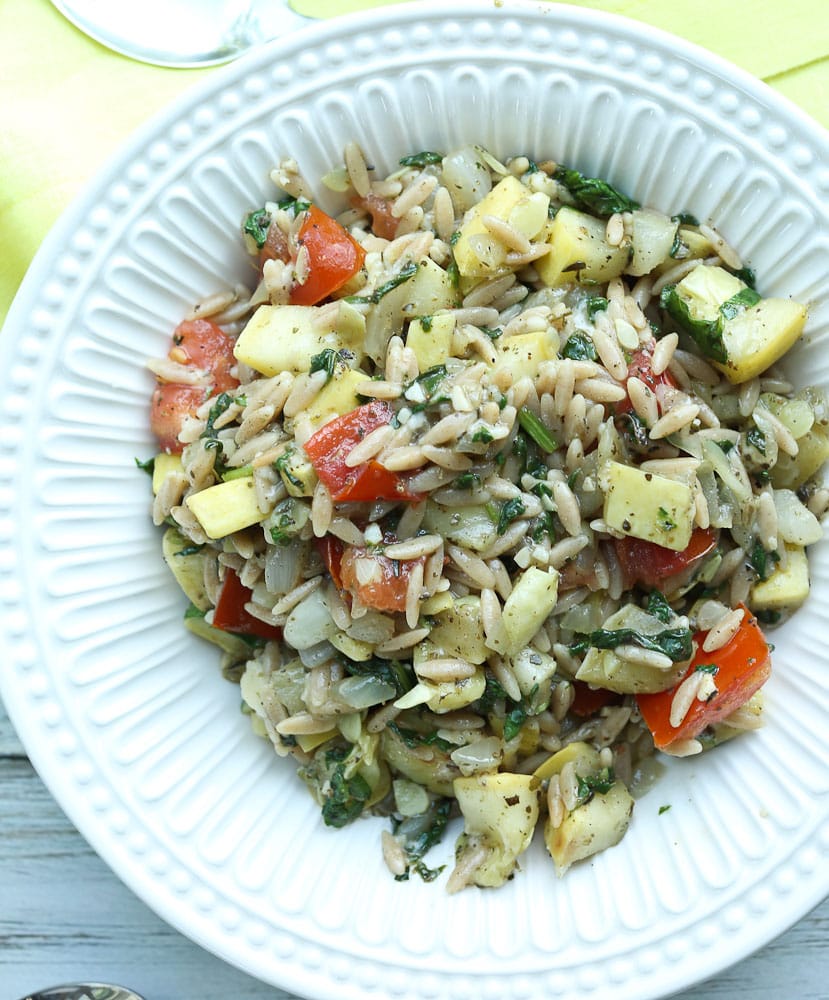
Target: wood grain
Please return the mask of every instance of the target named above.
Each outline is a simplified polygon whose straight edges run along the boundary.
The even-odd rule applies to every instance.
[[[0,703],[0,900],[0,1000],[10,1000],[32,989],[54,983],[87,978],[117,982],[134,987],[149,1000],[290,1000],[293,996],[260,983],[201,949],[162,921],[122,884],[75,830],[34,771]],[[829,1000],[829,904],[828,900],[780,938],[715,979],[680,995],[679,1000],[732,1000],[741,995],[757,1000]]]

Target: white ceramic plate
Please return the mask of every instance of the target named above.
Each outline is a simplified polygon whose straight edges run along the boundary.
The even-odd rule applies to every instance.
[[[791,366],[796,379],[828,383],[829,142],[824,132],[761,85],[716,58],[641,25],[577,8],[505,2],[403,6],[315,26],[215,74],[138,134],[104,170],[47,239],[21,290],[2,336],[0,511],[4,702],[40,773],[82,833],[132,889],[180,931],[255,976],[307,996],[417,998],[657,997],[701,981],[776,936],[818,902],[829,890],[829,791],[825,606],[829,591],[827,545],[813,549],[813,596],[790,624],[777,633],[766,729],[701,758],[673,762],[664,781],[640,801],[624,842],[557,880],[540,843],[529,852],[523,871],[502,890],[446,896],[440,884],[395,883],[383,868],[378,844],[382,821],[364,820],[339,833],[327,830],[293,770],[251,734],[235,688],[220,679],[213,651],[188,637],[181,625],[183,602],[160,559],[158,532],[150,525],[148,483],[132,461],[154,451],[146,423],[151,385],[143,359],[165,351],[171,329],[195,299],[248,274],[236,233],[241,216],[269,193],[267,171],[278,155],[294,154],[310,178],[339,163],[344,142],[356,136],[383,171],[409,152],[479,140],[498,154],[549,156],[611,180],[644,202],[715,220],[756,269],[763,292],[792,295],[811,304],[810,326]],[[452,836],[429,859],[450,862]]]

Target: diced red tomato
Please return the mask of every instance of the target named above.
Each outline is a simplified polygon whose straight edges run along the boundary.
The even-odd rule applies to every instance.
[[[231,633],[251,635],[266,639],[282,639],[282,629],[261,620],[250,614],[244,607],[252,598],[252,591],[242,584],[236,572],[228,567],[217,605],[214,612],[213,626]]]
[[[397,561],[362,547],[346,546],[343,552],[340,567],[343,587],[357,597],[364,605],[382,611],[405,612],[409,578],[414,567],[425,562],[423,557],[413,560]]]
[[[207,319],[195,319],[181,322],[173,333],[173,346],[169,355],[180,363],[187,364],[212,373],[215,392],[221,392],[235,387],[240,383],[230,372],[237,362],[233,353],[234,341],[219,326]]]
[[[290,303],[297,305],[315,305],[342,287],[362,268],[366,252],[339,223],[312,204],[297,236],[297,243],[307,251],[308,271],[306,281],[291,288]]]
[[[637,377],[654,393],[660,385],[677,387],[676,381],[668,371],[655,375],[652,369],[652,357],[654,342],[636,351],[632,355],[628,368],[627,378]],[[615,404],[616,414],[622,414],[630,412],[633,408],[629,396]]]
[[[344,586],[342,578],[341,565],[345,546],[343,542],[335,536],[327,534],[321,538],[315,538],[316,546],[324,562],[334,584],[338,590],[342,590]]]
[[[629,586],[638,583],[647,588],[659,587],[666,581],[686,572],[692,572],[716,548],[718,533],[713,529],[696,528],[692,533],[689,545],[681,552],[671,550],[652,542],[628,536],[615,540],[615,549],[625,580]]]
[[[212,395],[234,388],[240,384],[231,371],[236,362],[233,352],[234,342],[217,324],[205,319],[185,320],[174,331],[169,356],[171,360],[209,373],[211,380],[209,387],[179,383],[160,383],[154,391],[151,407],[151,429],[158,439],[161,450],[171,453],[181,453],[183,446],[177,439],[185,417],[194,414],[201,404]]]
[[[385,401],[373,401],[327,423],[306,442],[304,448],[319,478],[326,486],[335,502],[357,502],[381,500],[421,500],[420,495],[409,490],[405,480],[395,472],[389,471],[373,460],[351,468],[345,461],[352,450],[368,433],[392,421],[393,411]]]
[[[665,692],[637,695],[637,701],[642,715],[653,736],[656,747],[660,749],[669,748],[674,742],[696,738],[709,726],[723,720],[747,701],[766,682],[771,672],[770,649],[756,620],[744,605],[739,605],[744,611],[744,618],[735,636],[723,647],[711,653],[702,652],[702,645],[707,632],[696,633],[697,652],[682,680],[675,686]],[[699,668],[713,668],[713,678],[717,691],[709,701],[695,700],[679,726],[671,726],[670,719],[672,702],[679,683]]]
[[[392,202],[373,193],[364,196],[352,198],[351,204],[368,212],[372,218],[371,226],[372,232],[380,238],[390,240],[394,239],[398,227],[400,223],[400,219],[392,214]]]
[[[161,450],[173,454],[181,453],[183,446],[177,439],[186,415],[193,414],[208,396],[204,387],[197,387],[175,383],[158,384],[153,394],[151,405],[150,426]]]
[[[582,681],[575,680],[571,681],[575,694],[574,699],[570,707],[571,712],[580,717],[588,717],[608,705],[621,701],[622,696],[614,692],[601,688],[594,688]]]

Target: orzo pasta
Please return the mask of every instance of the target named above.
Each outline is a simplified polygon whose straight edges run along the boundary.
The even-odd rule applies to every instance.
[[[793,612],[809,595],[807,547],[819,540],[828,494],[816,481],[829,450],[826,401],[816,389],[794,390],[776,366],[807,322],[804,306],[756,292],[753,275],[710,223],[641,207],[607,184],[547,160],[498,159],[479,147],[407,156],[393,174],[381,178],[352,142],[341,166],[314,185],[287,159],[272,174],[289,194],[250,213],[242,231],[258,279],[252,291],[218,289],[176,329],[168,358],[153,363],[152,425],[161,446],[153,466],[154,520],[164,526],[163,554],[191,603],[185,624],[221,647],[226,676],[240,683],[244,711],[281,757],[291,756],[329,826],[340,827],[368,812],[390,818],[378,844],[394,877],[435,876],[422,860],[454,814],[464,818],[448,889],[503,884],[539,826],[558,873],[621,839],[660,751],[678,757],[705,751],[758,724],[771,657],[762,629]],[[326,186],[343,200],[336,219],[305,198]]]

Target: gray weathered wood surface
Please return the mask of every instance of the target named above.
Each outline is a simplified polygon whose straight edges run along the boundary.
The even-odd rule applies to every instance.
[[[126,888],[79,835],[36,775],[0,703],[0,977],[0,1000],[14,1000],[37,987],[84,978],[129,984],[151,1000],[290,1000],[289,995],[252,979],[208,953],[167,925]],[[789,931],[762,950],[715,979],[680,995],[682,1000],[733,1000],[740,995],[755,1000],[829,1000],[829,899]]]

